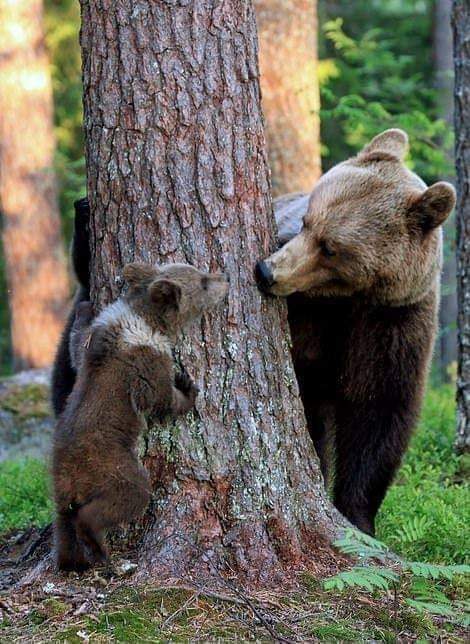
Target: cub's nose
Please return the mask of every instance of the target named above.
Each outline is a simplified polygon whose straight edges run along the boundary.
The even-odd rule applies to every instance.
[[[273,277],[272,273],[270,269],[264,260],[260,260],[256,265],[255,270],[255,275],[259,288],[264,292],[269,292],[269,289],[274,285],[275,281]]]

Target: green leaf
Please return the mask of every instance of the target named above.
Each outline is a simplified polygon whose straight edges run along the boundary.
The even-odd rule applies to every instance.
[[[390,569],[371,566],[355,566],[350,570],[342,572],[324,581],[324,586],[325,590],[343,590],[345,586],[364,588],[371,592],[375,589],[388,590],[391,584],[399,582],[399,575]]]
[[[470,574],[470,566],[466,565],[442,565],[430,564],[423,562],[409,562],[405,561],[403,564],[403,568],[410,571],[414,575],[428,579],[446,579],[450,581],[458,574],[463,574],[467,575]]]
[[[453,617],[457,616],[456,611],[451,607],[447,605],[410,599],[405,599],[406,603],[413,608],[421,612],[427,612],[432,614],[445,616],[449,617]]]

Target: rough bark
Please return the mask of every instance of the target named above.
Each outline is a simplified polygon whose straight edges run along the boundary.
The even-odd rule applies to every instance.
[[[455,220],[453,216],[446,223],[444,228],[445,246],[440,313],[440,335],[437,356],[439,361],[441,376],[444,380],[450,380],[449,367],[457,361],[457,335],[456,330],[457,308],[456,273],[455,230]],[[448,123],[449,129],[453,127],[454,102],[453,97],[453,51],[451,22],[452,0],[436,0],[434,7],[433,50],[438,109],[439,116]],[[455,174],[440,177],[445,181],[455,182]],[[449,152],[449,166],[453,165],[453,154]]]
[[[66,304],[69,294],[64,252],[61,240],[57,195],[53,171],[54,140],[52,95],[48,61],[44,40],[42,0],[0,0],[0,204],[3,222],[3,241],[11,318],[12,349],[15,369],[43,367],[51,363],[63,323]]]
[[[100,306],[119,293],[121,265],[135,259],[156,262],[186,261],[206,269],[222,269],[231,275],[231,290],[226,310],[205,317],[180,342],[181,358],[200,387],[196,412],[176,423],[152,430],[147,440],[144,459],[154,484],[154,500],[144,522],[133,534],[145,573],[179,575],[213,570],[224,562],[240,575],[271,583],[284,571],[307,563],[320,566],[341,520],[324,495],[318,463],[308,436],[290,355],[285,303],[260,296],[252,275],[255,260],[274,249],[274,231],[260,102],[255,19],[250,0],[200,0],[196,2],[81,0],[86,152],[92,215],[93,297]]]
[[[455,130],[456,144],[455,148],[457,181],[457,257],[458,291],[458,347],[459,351],[457,393],[457,449],[462,452],[470,450],[470,35],[470,6],[467,0],[454,0],[453,8],[454,55],[455,75]]]
[[[319,113],[320,105],[317,72],[317,0],[255,0],[255,4],[258,26],[262,100],[262,105],[265,118],[267,146],[272,176],[273,196],[296,191],[309,192],[321,174]]]

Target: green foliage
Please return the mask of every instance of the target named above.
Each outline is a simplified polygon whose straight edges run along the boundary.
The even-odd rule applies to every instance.
[[[83,119],[82,103],[81,58],[78,36],[80,23],[79,4],[73,0],[45,0],[45,18],[46,40],[50,56],[54,98],[55,134],[57,142],[55,165],[59,188],[59,197],[63,226],[66,239],[70,239],[72,227],[73,213],[71,203],[85,192],[85,163],[83,155],[84,144],[82,123]]]
[[[407,605],[421,613],[427,613],[452,618],[457,617],[460,623],[466,627],[470,624],[470,603],[465,600],[452,600],[434,583],[430,584],[426,578],[417,578],[412,583],[410,590],[411,597],[404,599]]]
[[[447,385],[437,389],[430,389],[426,396],[421,420],[394,485],[390,489],[378,515],[377,532],[380,539],[388,544],[392,549],[405,558],[443,564],[469,562],[470,524],[469,486],[464,477],[465,457],[457,456],[453,449],[455,434],[455,394],[453,386]]]
[[[346,587],[364,589],[372,593],[374,590],[387,591],[393,588],[396,594],[399,591],[407,594],[406,601],[407,605],[419,611],[447,617],[463,624],[468,622],[469,603],[464,601],[453,601],[445,594],[443,585],[438,583],[430,584],[429,580],[436,582],[444,581],[451,582],[459,575],[470,575],[470,565],[440,565],[405,561],[401,563],[398,571],[369,564],[371,556],[384,560],[390,557],[390,551],[387,546],[355,529],[347,529],[343,537],[334,543],[341,552],[359,558],[359,564],[328,579],[324,583],[325,590],[343,591]]]
[[[32,525],[41,526],[47,524],[52,518],[52,508],[47,471],[43,463],[35,459],[26,459],[15,461],[7,461],[0,464],[0,535],[14,529],[26,528]]]
[[[338,539],[335,544],[340,550],[346,554],[353,556],[357,556],[366,559],[370,558],[383,559],[386,555],[388,551],[382,542],[364,533],[354,530],[346,530],[342,538]]]
[[[470,566],[465,564],[459,565],[442,565],[430,564],[423,562],[411,562],[405,561],[403,564],[403,569],[411,572],[414,576],[426,579],[432,579],[436,580],[441,579],[445,579],[452,581],[456,574],[470,574]]]
[[[436,117],[436,94],[432,87],[433,72],[431,43],[432,23],[432,3],[428,1],[404,0],[397,2],[371,2],[362,0],[352,3],[341,0],[335,6],[335,15],[329,13],[329,3],[320,3],[320,14],[323,27],[320,56],[325,61],[321,66],[322,93],[321,136],[325,156],[324,165],[329,167],[356,152],[376,134],[386,128],[399,127],[407,131],[410,137],[412,166],[426,180],[431,181],[447,173],[449,169],[446,154],[452,143],[452,136],[447,124]]]
[[[83,117],[82,106],[81,58],[78,38],[80,22],[79,3],[74,0],[45,0],[45,11],[46,41],[50,55],[54,97],[55,117],[55,133],[57,141],[56,170],[58,179],[60,204],[66,238],[70,239],[72,218],[71,203],[85,192],[85,164],[83,154],[84,142],[82,124]]]
[[[391,583],[399,581],[399,576],[392,570],[385,568],[366,566],[355,566],[350,570],[342,572],[332,577],[325,581],[324,586],[325,590],[335,590],[342,591],[346,586],[353,587],[361,587],[371,592],[375,589],[388,590]]]

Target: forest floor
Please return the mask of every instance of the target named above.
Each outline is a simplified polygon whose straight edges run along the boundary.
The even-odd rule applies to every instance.
[[[125,571],[109,581],[98,573],[52,577],[54,581],[28,587],[17,593],[0,593],[0,642],[136,642],[193,641],[402,641],[427,640],[451,642],[467,641],[462,612],[453,611],[454,604],[462,607],[469,596],[469,581],[462,576],[427,582],[427,592],[443,599],[432,602],[424,612],[409,604],[413,589],[409,580],[389,590],[358,588],[325,590],[323,582],[306,573],[299,576],[297,586],[288,592],[260,591],[247,595],[233,587],[214,592],[204,587],[155,587],[136,585]],[[378,537],[403,558],[437,564],[461,564],[469,561],[470,505],[468,501],[468,459],[455,456],[452,447],[454,432],[453,388],[448,386],[428,392],[421,422],[401,470],[382,507],[378,523]],[[0,466],[0,560],[5,547],[20,530],[35,524],[39,529],[50,521],[52,509],[49,499],[48,480],[44,464],[34,459],[4,461]]]
[[[299,579],[298,589],[287,593],[268,591],[253,592],[248,596],[222,592],[216,593],[204,588],[194,588],[130,586],[130,580],[109,583],[97,576],[77,578],[56,585],[50,582],[42,587],[0,600],[3,618],[0,634],[0,642],[43,642],[52,641],[72,643],[95,642],[141,642],[274,641],[297,642],[320,641],[383,641],[387,642],[423,640],[445,642],[465,642],[465,629],[447,618],[421,614],[406,605],[404,598],[349,590],[341,594],[326,592],[319,581],[306,574]]]

